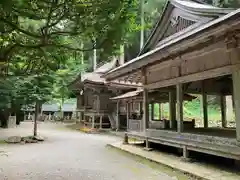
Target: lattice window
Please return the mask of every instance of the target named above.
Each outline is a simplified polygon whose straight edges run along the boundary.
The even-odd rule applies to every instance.
[[[186,19],[185,19],[179,16],[176,16],[172,18],[164,34],[163,38],[169,37],[169,36],[181,31],[186,28],[190,26],[196,22]]]

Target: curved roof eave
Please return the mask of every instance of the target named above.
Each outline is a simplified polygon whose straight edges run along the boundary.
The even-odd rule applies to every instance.
[[[227,14],[237,9],[225,8],[220,8],[209,5],[203,3],[187,0],[168,0],[166,3],[162,13],[160,16],[159,20],[156,23],[152,31],[148,37],[143,47],[140,51],[138,55],[139,56],[143,54],[151,41],[155,33],[161,25],[162,20],[167,11],[171,8],[170,5],[174,5],[173,6],[191,14],[205,16],[219,16]]]
[[[192,1],[180,0],[170,0],[171,4],[172,4],[176,7],[185,11],[187,11],[193,14],[201,15],[218,16],[230,13],[231,12],[236,9],[228,8],[223,8],[215,7],[211,5],[197,3]]]

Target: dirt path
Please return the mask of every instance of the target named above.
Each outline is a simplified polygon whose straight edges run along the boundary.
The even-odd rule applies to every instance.
[[[170,180],[175,179],[166,174],[134,160],[108,148],[106,148],[106,143],[114,142],[119,140],[115,137],[100,135],[89,135],[65,129],[63,125],[59,124],[41,123],[39,127],[40,134],[49,138],[43,143],[37,144],[15,145],[8,145],[0,144],[0,179],[3,180],[79,180],[149,180]],[[32,132],[32,123],[23,123],[20,128],[9,130],[4,132],[5,135],[13,133],[14,130],[16,134],[23,132],[27,134]]]

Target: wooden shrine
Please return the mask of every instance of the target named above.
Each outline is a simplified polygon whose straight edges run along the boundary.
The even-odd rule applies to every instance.
[[[127,63],[108,72],[104,76],[108,81],[125,80],[143,84],[143,111],[142,130],[137,132],[129,131],[127,135],[150,142],[154,142],[179,148],[183,150],[183,156],[187,157],[189,151],[194,151],[240,160],[240,93],[240,50],[240,9],[235,10],[219,8],[191,1],[177,0],[169,0],[166,6],[164,12],[142,50],[137,58],[133,59]],[[168,96],[170,116],[170,128],[160,128],[151,127],[151,119],[149,119],[149,106],[150,102],[149,97],[152,91],[164,92],[168,92]],[[197,127],[187,128],[184,126],[185,122],[183,107],[184,94],[200,94],[202,98],[202,109],[204,116],[204,127],[198,128]],[[212,128],[208,126],[208,118],[207,95],[215,95],[220,97],[221,101],[221,107],[222,127],[218,128]],[[235,107],[236,128],[226,128],[226,108],[225,95],[232,95]],[[176,129],[172,122],[177,122]]]
[[[114,82],[106,82],[105,79],[101,77],[103,74],[118,66],[118,61],[119,60],[115,59],[97,68],[94,72],[86,73],[79,77],[73,82],[69,86],[75,93],[77,97],[77,118],[87,126],[91,126],[93,128],[109,128],[116,129],[116,105],[110,98],[119,94],[124,93],[131,90],[133,90],[139,85],[128,84],[130,83]]]

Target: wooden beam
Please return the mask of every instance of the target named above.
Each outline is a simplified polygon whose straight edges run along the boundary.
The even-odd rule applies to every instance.
[[[208,112],[207,105],[208,107],[207,102],[207,95],[205,91],[205,84],[203,80],[202,82],[202,102],[203,116],[204,124],[204,128],[208,128]]]
[[[236,127],[236,130],[237,142],[238,140],[240,144],[240,92],[239,94],[240,90],[240,67],[239,70],[234,71],[232,75],[233,85],[234,102],[235,110]]]
[[[183,84],[177,84],[177,118],[178,124],[177,129],[179,133],[183,132]]]
[[[227,66],[210,70],[196,73],[189,75],[184,76],[176,78],[164,80],[149,84],[145,85],[144,84],[144,88],[149,89],[155,89],[159,88],[166,87],[178,84],[179,83],[185,83],[189,82],[202,80],[216,77],[221,76],[227,75],[231,74],[233,70],[236,66],[234,65],[229,65],[231,66]]]
[[[227,127],[226,114],[226,96],[222,95],[220,95],[220,100],[221,114],[222,126],[223,128]]]

